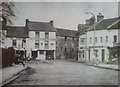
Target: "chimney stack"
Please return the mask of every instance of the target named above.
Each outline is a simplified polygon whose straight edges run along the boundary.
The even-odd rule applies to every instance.
[[[54,22],[53,21],[52,19],[50,22],[50,23],[52,26]]]
[[[28,28],[28,25],[29,19],[26,19],[26,25],[27,35],[29,30]]]
[[[27,28],[28,24],[29,19],[26,19],[26,26]]]
[[[103,13],[99,13],[97,16],[97,22],[98,22],[105,17],[101,14]]]
[[[95,18],[93,17],[92,16],[89,20],[89,25],[93,25],[95,22]]]

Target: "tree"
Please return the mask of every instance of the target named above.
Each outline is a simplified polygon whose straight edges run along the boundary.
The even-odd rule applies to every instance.
[[[15,17],[15,15],[13,11],[14,3],[12,2],[0,2],[0,19],[3,20],[8,19],[6,20],[10,23],[12,23],[11,19],[9,18],[11,17]]]

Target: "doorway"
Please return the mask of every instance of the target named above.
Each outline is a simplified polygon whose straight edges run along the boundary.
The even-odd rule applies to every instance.
[[[102,55],[101,53],[102,58],[102,62],[104,62],[105,58],[105,51],[106,50],[102,49]]]
[[[46,51],[46,60],[54,60],[54,51]]]
[[[32,51],[32,57],[33,59],[37,58],[37,51]]]

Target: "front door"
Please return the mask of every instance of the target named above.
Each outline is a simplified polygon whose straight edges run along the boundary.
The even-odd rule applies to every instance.
[[[102,49],[102,62],[104,62],[105,56],[105,51],[106,50]]]
[[[32,51],[32,58],[35,58],[33,59],[37,58],[37,51]]]
[[[46,51],[46,60],[53,60],[54,58],[54,51]]]

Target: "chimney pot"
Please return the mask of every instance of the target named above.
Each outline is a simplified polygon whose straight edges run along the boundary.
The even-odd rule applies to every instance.
[[[103,13],[99,13],[97,16],[97,22],[98,22],[105,17],[101,14]]]

